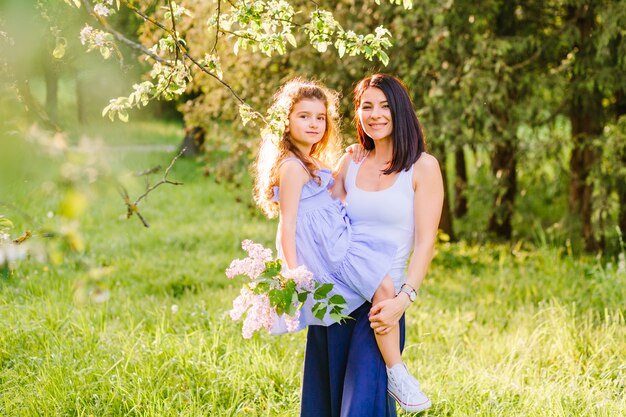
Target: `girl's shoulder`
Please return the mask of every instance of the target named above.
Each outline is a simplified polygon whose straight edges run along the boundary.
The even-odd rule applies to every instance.
[[[285,166],[299,166],[306,170],[306,167],[303,161],[302,161],[294,155],[289,155],[288,153],[288,155],[278,160],[277,165],[279,170],[280,169],[281,169]]]
[[[284,177],[288,179],[296,179],[301,180],[308,181],[310,175],[308,170],[304,164],[299,158],[295,157],[291,157],[287,156],[278,162],[278,170],[280,177]]]

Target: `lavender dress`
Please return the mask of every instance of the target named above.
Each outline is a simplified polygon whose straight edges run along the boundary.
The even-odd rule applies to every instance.
[[[373,240],[369,235],[356,233],[352,228],[344,206],[341,202],[332,198],[328,190],[333,184],[332,171],[326,168],[320,168],[316,173],[322,181],[318,184],[313,177],[303,187],[298,208],[296,230],[296,244],[297,260],[300,265],[305,265],[314,275],[315,280],[322,283],[330,283],[334,286],[331,294],[341,294],[345,299],[348,307],[342,312],[347,315],[351,313],[367,301],[371,301],[374,293],[387,273],[392,269],[392,261],[397,250],[396,245],[384,240]],[[301,312],[300,321],[300,330],[309,325],[319,325],[328,326],[334,323],[327,312],[325,319],[321,321],[314,317],[311,311],[313,299],[306,302]],[[275,324],[272,333],[282,333],[287,331],[279,319]],[[277,234],[276,244],[279,257],[284,260],[280,239]],[[274,188],[274,199],[279,200],[279,188]],[[281,163],[291,160],[297,160],[306,169],[303,163],[298,158],[286,158]]]

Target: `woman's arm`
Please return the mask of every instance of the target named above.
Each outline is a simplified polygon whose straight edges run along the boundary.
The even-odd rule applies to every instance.
[[[346,153],[342,157],[333,171],[334,184],[331,190],[331,196],[336,199],[345,200],[346,192],[344,184],[345,177],[347,172],[350,161],[352,157],[351,154]]]
[[[444,194],[442,177],[438,162],[433,156],[424,153],[414,165],[413,182],[415,191],[414,200],[414,220],[415,226],[413,251],[409,263],[406,284],[417,290],[421,285],[425,277],[434,253],[434,246],[443,203]],[[371,327],[379,334],[386,334],[399,320],[411,303],[406,293],[400,292],[395,298],[383,301],[373,306],[370,312]]]
[[[279,196],[280,221],[278,227],[280,240],[284,256],[287,263],[287,268],[293,269],[298,266],[296,251],[296,222],[299,202],[303,186],[309,179],[309,175],[297,161],[287,161],[279,168],[279,185],[280,189]]]

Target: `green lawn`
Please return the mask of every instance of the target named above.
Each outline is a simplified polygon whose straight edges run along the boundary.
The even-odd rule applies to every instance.
[[[162,185],[141,206],[152,228],[145,229],[136,218],[124,219],[125,208],[110,179],[125,169],[134,171],[169,163],[173,155],[161,152],[129,153],[114,150],[102,155],[113,173],[81,188],[90,202],[79,229],[86,243],[85,253],[69,255],[61,266],[29,260],[22,261],[8,279],[0,279],[0,416],[298,416],[299,396],[305,338],[304,333],[275,337],[263,333],[244,341],[239,323],[232,322],[227,313],[242,281],[228,281],[223,272],[232,258],[244,255],[238,244],[246,237],[272,247],[276,223],[262,218],[249,207],[248,191],[201,176],[202,166],[191,160],[179,160],[170,176],[186,183],[181,187]],[[617,416],[626,414],[626,323],[626,271],[590,258],[579,258],[558,247],[534,247],[527,243],[512,246],[441,243],[430,273],[407,317],[407,343],[404,358],[434,402],[428,416]],[[55,213],[65,188],[56,175],[66,161],[52,160],[27,147],[15,152],[13,176],[2,178],[1,212],[16,222],[15,236],[33,225],[46,224],[48,212]],[[178,143],[179,127],[167,124],[131,124],[126,130],[117,126],[105,130],[103,140],[117,144],[148,143]],[[143,184],[127,176],[120,178],[135,196]],[[96,290],[111,295],[103,304],[89,296]],[[46,239],[37,235],[30,241],[33,248]]]

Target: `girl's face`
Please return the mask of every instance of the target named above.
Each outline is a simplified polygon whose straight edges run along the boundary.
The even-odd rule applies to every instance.
[[[358,110],[359,120],[366,134],[374,140],[390,138],[393,132],[393,125],[391,111],[385,95],[381,89],[374,87],[369,87],[363,93]]]
[[[294,144],[298,147],[305,149],[307,155],[311,147],[322,139],[326,131],[326,107],[323,101],[312,99],[302,99],[294,105],[289,116],[289,125],[287,129]]]

